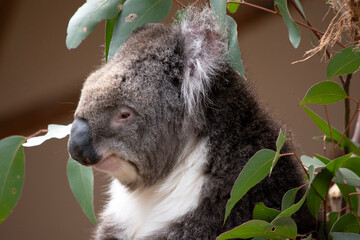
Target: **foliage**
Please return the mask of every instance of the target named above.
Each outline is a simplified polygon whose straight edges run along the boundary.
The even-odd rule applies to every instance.
[[[319,210],[322,204],[327,207],[327,194],[331,185],[337,184],[347,204],[346,208],[341,211],[330,212],[326,209],[327,217],[316,235],[320,239],[360,239],[360,221],[358,213],[358,193],[355,187],[360,187],[360,150],[356,142],[349,138],[347,134],[352,123],[359,111],[360,101],[349,97],[349,82],[360,66],[360,52],[356,46],[349,46],[330,58],[326,74],[328,81],[320,82],[309,88],[300,105],[315,124],[324,133],[323,142],[331,144],[331,156],[334,157],[340,147],[345,154],[333,160],[317,154],[312,157],[304,155],[298,157],[290,137],[280,129],[275,151],[268,149],[262,149],[251,158],[243,169],[234,185],[226,207],[225,222],[235,204],[254,186],[271,173],[276,164],[283,156],[292,155],[299,161],[307,177],[306,184],[290,190],[284,194],[280,210],[268,208],[264,203],[258,203],[255,207],[253,214],[254,219],[220,235],[217,239],[247,238],[262,239],[312,239],[312,233],[298,235],[296,223],[290,218],[305,203],[315,219],[319,219]],[[106,24],[105,42],[106,60],[110,59],[135,29],[146,23],[161,21],[169,14],[173,0],[88,0],[76,12],[70,20],[67,31],[66,44],[68,48],[76,48],[94,29],[99,22],[105,20]],[[23,146],[28,147],[36,146],[51,138],[62,138],[69,134],[71,126],[49,125],[48,130],[41,130],[30,137],[14,136],[0,140],[0,223],[8,216],[16,204],[20,196],[24,177],[24,159]],[[321,32],[312,27],[299,0],[274,0],[274,10],[268,9],[240,0],[231,1],[209,0],[210,5],[220,21],[228,31],[229,41],[228,62],[245,79],[245,75],[237,39],[237,23],[225,12],[235,13],[241,5],[248,5],[282,17],[288,32],[291,44],[297,49],[301,40],[299,25],[309,28],[321,42]],[[91,168],[82,166],[70,158],[68,162],[67,173],[71,189],[86,215],[96,225],[96,219],[93,206],[93,176]],[[331,126],[327,112],[327,105],[344,100],[346,105],[350,101],[357,103],[357,108],[342,132]],[[326,114],[326,120],[322,119],[305,104],[322,104]],[[292,4],[305,23],[294,20],[289,11],[288,1]],[[292,153],[279,153],[286,141],[292,146]],[[296,194],[302,187],[306,188],[302,197],[295,203]],[[335,77],[339,77],[342,86],[335,82]],[[48,134],[36,137],[44,131]],[[345,110],[345,114],[350,116],[350,112]],[[173,2],[182,5],[178,0]],[[342,48],[345,44],[338,43]],[[181,14],[176,15],[181,19]]]

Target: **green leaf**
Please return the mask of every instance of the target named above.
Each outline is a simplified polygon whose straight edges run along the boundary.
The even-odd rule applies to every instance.
[[[360,227],[356,217],[355,215],[351,213],[348,213],[342,216],[336,221],[331,229],[331,232],[346,232],[357,233],[360,231]]]
[[[347,161],[345,162],[343,166],[344,168],[348,168],[349,169],[355,173],[359,176],[360,176],[360,157],[352,157]]]
[[[230,13],[234,14],[237,10],[239,6],[239,4],[235,3],[227,3],[227,7]],[[234,0],[237,2],[242,2],[242,0]]]
[[[294,188],[292,189],[291,189],[285,193],[282,199],[281,210],[283,211],[287,209],[294,204],[297,193],[299,189],[298,188]]]
[[[0,223],[4,221],[5,219],[11,212],[15,206],[20,196],[22,189],[24,178],[24,154],[22,144],[25,140],[25,138],[21,136],[11,136],[0,141]]]
[[[257,204],[256,205],[253,212],[253,219],[262,220],[269,222],[273,221],[278,215],[281,212],[275,209],[266,207],[264,204],[264,203],[261,202]]]
[[[313,165],[315,169],[318,168],[322,168],[326,166],[326,164],[325,164],[321,161],[315,157],[312,158],[308,156],[304,155],[303,154],[300,158],[302,163],[305,167],[310,167],[308,166]]]
[[[219,20],[221,24],[224,24],[226,20],[226,16],[227,0],[209,0],[211,7],[212,11],[215,13]]]
[[[296,48],[298,47],[301,40],[301,37],[299,29],[295,23],[294,22],[290,15],[287,4],[287,1],[281,0],[274,0],[274,3],[277,8],[281,14],[282,17],[288,29],[290,42],[291,42],[295,49]]]
[[[336,76],[353,73],[354,72],[358,70],[360,66],[360,51],[355,49],[356,47],[352,46],[342,50],[342,51],[338,53],[334,56],[330,60],[327,67],[327,77],[329,80],[335,77]]]
[[[343,184],[337,184],[338,187],[342,195],[344,200],[345,200],[347,204],[349,204],[351,209],[355,212],[358,212],[358,195],[349,195],[349,194],[358,192],[354,186],[346,186]],[[343,164],[344,165],[347,163]],[[350,199],[350,204],[349,202]]]
[[[295,0],[295,2],[299,9],[301,13],[304,17],[306,20],[306,16],[302,6],[299,0]]]
[[[235,183],[231,192],[231,196],[227,203],[225,217],[224,222],[225,222],[235,204],[253,187],[266,177],[269,174],[271,165],[272,165],[272,161],[275,155],[274,151],[267,149],[263,149],[255,153],[249,160],[240,173]]]
[[[95,224],[97,224],[96,215],[95,217],[93,202],[93,173],[91,168],[82,165],[77,162],[70,157],[67,164],[67,175],[70,187],[75,197],[79,203],[82,209],[88,218]]]
[[[329,127],[326,121],[325,121],[316,114],[314,112],[304,105],[301,105],[301,106],[314,122],[320,129],[323,133],[325,133],[329,138],[330,136]],[[350,139],[345,136],[344,136],[339,145],[341,148],[345,149],[345,148],[354,153],[355,154],[360,156],[360,150]],[[341,137],[342,134],[336,129],[332,127],[331,126],[332,136],[335,141],[339,141]]]
[[[253,220],[246,222],[239,226],[229,231],[224,233],[217,237],[217,240],[230,239],[239,238],[243,238],[245,239],[255,237],[259,237],[267,239],[277,239],[292,238],[293,234],[294,224],[293,219],[292,221],[287,217],[285,221],[281,219],[273,225],[276,231],[268,230],[270,224],[268,222],[260,220]],[[287,235],[290,231],[291,236]]]
[[[297,234],[297,226],[294,220],[291,218],[287,216],[279,216],[281,217],[277,217],[274,221],[270,223],[268,229],[270,229],[271,232],[276,233],[283,235],[283,237],[286,236],[286,238],[295,239]]]
[[[91,33],[99,22],[106,19],[112,19],[119,13],[121,4],[125,0],[89,0],[78,9],[72,17],[69,22],[67,30],[66,44],[68,49],[75,48]]]
[[[328,215],[328,221],[326,227],[328,232],[329,232],[333,225],[337,220],[339,216],[339,212],[330,212]]]
[[[177,12],[175,16],[174,24],[180,24],[181,20],[184,16],[186,16],[187,13],[190,9],[190,7],[186,7],[186,8]]]
[[[108,61],[108,57],[109,49],[113,33],[114,26],[117,18],[118,17],[117,15],[114,19],[108,20],[106,21],[105,40],[105,60]]]
[[[23,144],[24,147],[30,147],[37,146],[41,144],[47,140],[54,138],[61,139],[65,137],[70,134],[70,131],[72,124],[67,125],[63,125],[52,124],[48,125],[48,131],[45,135],[41,136],[33,137],[27,140],[26,143]]]
[[[272,165],[270,169],[270,176],[271,174],[271,173],[274,167],[276,162],[278,161],[281,149],[283,146],[286,140],[286,133],[285,135],[281,129],[279,131],[278,137],[276,143],[276,153],[274,158],[272,162]]]
[[[337,102],[347,98],[348,97],[346,93],[337,83],[330,81],[325,81],[317,84],[316,84],[309,89],[304,98],[301,102],[300,105],[307,103],[325,104],[329,104]]]
[[[120,14],[115,23],[113,34],[109,50],[108,59],[111,59],[119,49],[122,44],[127,40],[130,35],[132,31],[146,23],[160,22],[168,15],[171,9],[172,4],[172,0],[126,0],[123,5],[123,9]]]
[[[323,168],[320,173],[316,175],[312,184],[312,186],[309,191],[309,195],[307,199],[307,205],[310,212],[313,216],[317,219],[321,203],[327,193],[332,179],[335,175],[336,171],[350,158],[351,154],[349,154],[335,159],[325,166],[324,170]],[[314,189],[316,189],[316,193],[315,191]],[[320,196],[317,195],[319,194]]]
[[[242,78],[246,79],[245,75],[245,71],[243,65],[243,63],[241,59],[241,55],[240,50],[238,44],[237,24],[236,23],[231,17],[227,15],[228,32],[228,36],[229,40],[228,41],[229,51],[226,57],[228,62],[233,69],[240,74]]]
[[[336,183],[343,184],[351,186],[360,186],[360,177],[357,175],[352,171],[346,168],[341,168],[336,172],[336,176],[332,181]]]
[[[332,232],[331,235],[335,240],[360,240],[360,234],[354,233],[335,232]]]

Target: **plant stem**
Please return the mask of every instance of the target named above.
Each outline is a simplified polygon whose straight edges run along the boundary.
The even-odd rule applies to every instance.
[[[174,2],[175,2],[179,5],[184,8],[186,8],[186,6],[179,1],[178,0],[174,0]]]
[[[47,133],[49,131],[46,129],[43,129],[39,130],[33,134],[29,135],[31,136],[26,137],[26,141],[27,140],[31,138],[39,135],[43,133]]]
[[[227,3],[232,3],[245,5],[256,8],[257,9],[273,14],[280,16],[282,15],[277,11],[271,10],[254,4],[243,1],[242,2],[232,1],[227,1]],[[299,25],[309,29],[313,31],[311,32],[314,32],[314,34],[319,34],[324,35],[325,33],[311,26],[311,24],[307,21],[308,24],[305,24],[296,20],[293,20],[295,23]],[[337,41],[336,43],[343,48],[345,48],[345,46],[344,45]]]
[[[345,115],[344,124],[345,128],[347,128],[349,124],[350,118],[350,110],[351,112],[350,105],[350,100],[347,98],[346,98],[344,103],[345,105]],[[348,74],[345,81],[343,85],[343,88],[347,95],[349,96],[350,90],[350,82],[352,77],[352,73],[351,73],[349,74]],[[346,136],[349,137],[349,132],[346,132]]]
[[[359,106],[359,102],[356,107],[356,109],[351,119],[347,125],[346,128],[343,133],[335,147],[335,153],[336,151],[336,150],[340,144],[344,136],[345,136],[348,131],[350,127],[352,122],[359,111],[360,111]],[[347,152],[349,151],[345,149],[346,153]]]
[[[332,152],[332,158],[334,158],[335,151],[335,147],[334,140],[332,134],[331,126],[329,118],[326,104],[322,105],[324,106],[324,108],[326,116],[327,121],[329,128],[330,135],[332,142],[333,151]]]

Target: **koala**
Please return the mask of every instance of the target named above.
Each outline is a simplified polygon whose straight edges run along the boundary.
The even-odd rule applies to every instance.
[[[281,157],[272,174],[249,191],[236,205],[223,226],[225,209],[233,185],[247,161],[259,150],[265,148],[274,149],[279,127],[256,99],[247,81],[233,70],[226,59],[228,38],[226,32],[210,9],[203,10],[192,9],[177,23],[171,26],[160,24],[146,24],[134,31],[112,59],[90,75],[83,86],[71,131],[68,146],[71,157],[82,164],[109,174],[113,179],[109,187],[109,199],[100,216],[100,223],[95,232],[95,240],[116,239],[122,240],[135,239],[167,239],[171,240],[214,239],[223,232],[235,227],[251,219],[254,207],[259,201],[272,208],[280,208],[282,196],[288,190],[303,184],[304,177],[292,156]],[[305,207],[295,216],[300,232],[312,231],[315,223]],[[284,151],[292,150],[286,145]]]

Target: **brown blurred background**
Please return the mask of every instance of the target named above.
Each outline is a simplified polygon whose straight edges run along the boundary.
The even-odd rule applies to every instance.
[[[82,83],[89,73],[102,63],[104,54],[104,23],[100,23],[93,33],[76,49],[69,51],[65,45],[66,30],[69,19],[86,0],[47,1],[43,0],[14,0],[10,1],[0,0],[0,138],[17,134],[27,136],[42,128],[46,128],[49,123],[66,124],[70,123],[78,100]],[[269,107],[275,116],[287,125],[287,129],[291,129],[299,148],[299,153],[311,154],[315,152],[322,153],[322,143],[311,140],[313,135],[322,134],[298,105],[298,100],[302,98],[310,86],[326,79],[326,63],[320,61],[322,56],[316,56],[304,63],[294,64],[290,63],[302,58],[304,52],[312,46],[310,32],[302,28],[302,40],[298,49],[294,49],[288,39],[287,29],[281,18],[246,6],[240,6],[234,17],[238,21],[239,42],[248,78],[254,86],[259,97],[265,106]],[[66,164],[68,156],[65,139],[49,141],[38,147],[25,148],[26,160],[25,181],[21,198],[13,212],[0,226],[0,240],[38,239],[89,239],[93,226],[85,216],[72,194],[68,185],[66,175]],[[301,0],[309,21],[323,32],[332,16],[331,12],[322,20],[328,9],[324,1]],[[108,177],[96,172],[95,185],[95,208],[98,213],[104,202],[104,191]],[[343,130],[343,103],[329,105],[331,123],[339,129]],[[359,98],[360,81],[354,79],[351,88],[353,97]],[[249,1],[272,9],[272,0],[249,0]],[[323,114],[322,108],[311,107],[319,112]],[[292,11],[294,18],[300,19],[299,15]],[[173,13],[178,5],[173,4]],[[169,23],[172,17],[166,19]]]

